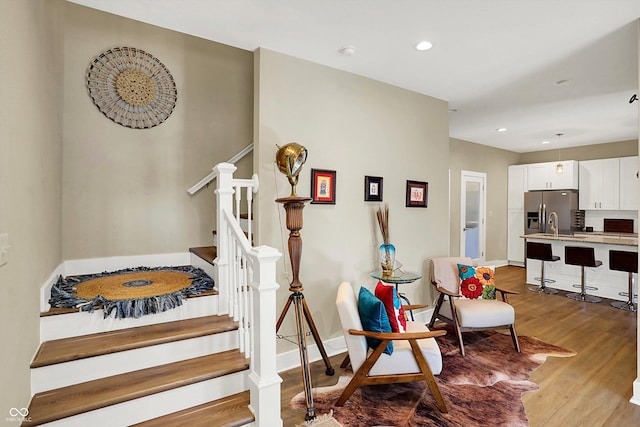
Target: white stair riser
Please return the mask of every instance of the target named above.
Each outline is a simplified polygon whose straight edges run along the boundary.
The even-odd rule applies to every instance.
[[[41,317],[40,322],[40,342],[72,337],[142,326],[213,315],[218,314],[218,295],[212,295],[185,299],[182,306],[157,314],[147,315],[137,319],[133,318],[117,319],[111,317],[104,319],[102,309],[92,313],[84,312],[70,313],[62,315],[56,315]]]
[[[241,372],[186,386],[125,402],[49,423],[43,425],[49,427],[75,427],[98,426],[126,426],[162,416],[174,412],[215,400],[237,393],[248,390],[247,371]]]
[[[214,280],[214,283],[217,283],[217,278],[215,269],[214,265],[213,265],[196,255],[190,252],[190,265],[197,267],[201,269]]]
[[[97,379],[156,366],[230,350],[238,347],[238,335],[236,330],[212,335],[141,348],[93,357],[31,369],[31,381],[32,393],[37,393]]]

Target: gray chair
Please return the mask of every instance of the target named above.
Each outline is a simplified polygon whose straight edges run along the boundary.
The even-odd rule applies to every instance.
[[[595,259],[594,247],[565,246],[565,263],[567,264],[581,266],[581,293],[571,293],[566,295],[568,298],[580,301],[584,301],[592,303],[602,302],[600,298],[585,294],[585,267],[591,267],[596,268],[602,265],[601,261]]]
[[[540,286],[529,287],[528,289],[534,292],[548,294],[556,294],[559,292],[555,289],[549,288],[546,287],[546,283],[555,283],[555,280],[545,278],[545,262],[554,262],[560,260],[560,257],[552,254],[552,245],[547,243],[531,242],[527,240],[526,249],[526,255],[528,259],[535,259],[541,261],[541,275],[537,278],[540,282]]]
[[[628,302],[618,301],[610,303],[613,307],[634,312],[637,312],[637,304],[633,302],[633,287],[634,279],[633,274],[638,272],[638,252],[611,250],[609,252],[609,268],[612,270],[627,272],[628,274]]]

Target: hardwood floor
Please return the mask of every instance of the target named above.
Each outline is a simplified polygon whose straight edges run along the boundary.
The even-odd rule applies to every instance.
[[[640,426],[640,407],[629,402],[632,395],[632,383],[637,376],[636,367],[636,314],[612,308],[607,301],[597,304],[584,303],[571,300],[565,297],[563,292],[557,295],[543,295],[529,292],[525,283],[525,269],[512,266],[497,268],[496,279],[502,287],[520,292],[510,297],[509,302],[516,308],[516,326],[518,335],[534,336],[544,341],[574,350],[578,353],[572,358],[550,358],[532,374],[531,380],[540,386],[538,391],[524,394],[522,398],[531,427],[624,426]],[[294,395],[302,391],[300,369],[295,369],[281,374],[283,379],[282,390],[282,418],[285,427],[295,426],[304,422],[304,413],[290,409],[289,402]],[[311,367],[314,387],[335,384],[342,371],[339,367],[344,355],[340,355],[330,358],[337,375],[330,377],[325,376],[323,361],[314,362]]]

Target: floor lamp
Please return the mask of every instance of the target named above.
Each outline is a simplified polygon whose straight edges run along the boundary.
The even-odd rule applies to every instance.
[[[284,198],[280,198],[275,201],[283,204],[286,214],[286,226],[289,231],[288,247],[293,277],[289,289],[291,293],[276,325],[276,332],[278,331],[290,307],[294,306],[297,337],[297,343],[299,348],[307,410],[305,420],[316,419],[315,409],[313,401],[311,379],[303,318],[305,319],[309,327],[325,363],[327,375],[333,375],[334,371],[331,365],[304,297],[302,284],[299,280],[299,273],[302,245],[300,230],[303,225],[303,217],[302,213],[305,203],[309,202],[311,198],[298,197],[295,192],[298,176],[307,156],[307,149],[296,143],[291,143],[279,148],[276,157],[276,162],[280,171],[286,175],[291,185],[291,196]]]

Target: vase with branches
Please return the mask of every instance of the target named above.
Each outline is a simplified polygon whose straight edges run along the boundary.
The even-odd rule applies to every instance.
[[[389,230],[389,209],[387,204],[384,207],[380,206],[376,213],[379,227],[381,232],[383,243],[380,247],[379,251],[380,255],[380,260],[382,271],[384,276],[391,276],[393,272],[395,261],[395,247],[390,243]]]

